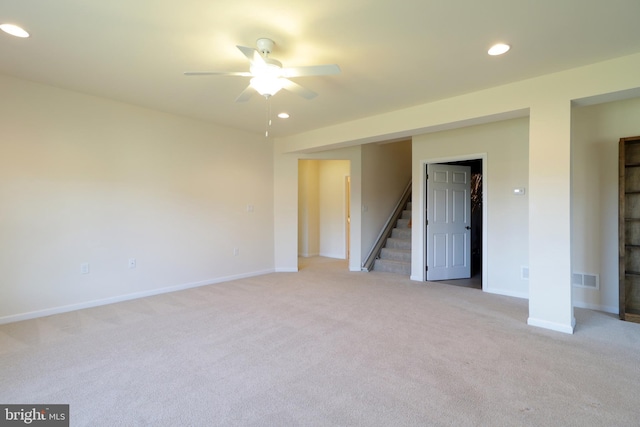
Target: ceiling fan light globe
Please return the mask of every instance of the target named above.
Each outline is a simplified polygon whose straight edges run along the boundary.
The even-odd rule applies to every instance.
[[[257,77],[265,77],[276,78],[281,76],[281,72],[282,68],[281,64],[277,61],[268,59],[270,61],[261,64],[255,63],[251,65],[250,70],[253,75]]]
[[[271,96],[275,94],[281,89],[283,88],[283,81],[279,78],[267,77],[263,77],[259,76],[251,79],[250,82],[250,86],[254,88],[260,95],[267,97]]]

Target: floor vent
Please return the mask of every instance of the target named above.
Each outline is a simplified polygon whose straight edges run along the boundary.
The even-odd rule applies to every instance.
[[[599,277],[598,275],[583,273],[572,273],[572,285],[574,286],[592,289],[599,289]]]

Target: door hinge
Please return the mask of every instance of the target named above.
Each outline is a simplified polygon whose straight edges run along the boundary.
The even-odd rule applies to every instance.
[[[428,220],[426,220],[425,223],[425,225],[428,225]]]
[[[425,266],[425,271],[428,271],[428,266]]]
[[[428,180],[429,179],[429,175],[427,174],[426,173],[426,178],[424,179]]]

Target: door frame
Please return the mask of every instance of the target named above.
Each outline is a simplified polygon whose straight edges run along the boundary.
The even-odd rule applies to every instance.
[[[420,179],[418,183],[413,183],[414,187],[413,191],[415,203],[415,196],[419,194],[419,203],[415,204],[413,210],[412,216],[418,220],[413,222],[414,226],[412,235],[413,251],[417,254],[412,260],[412,264],[416,264],[419,271],[413,270],[412,275],[412,280],[426,281],[426,258],[427,252],[426,229],[425,225],[426,217],[426,170],[428,164],[457,162],[459,161],[478,160],[482,160],[482,173],[483,177],[482,188],[482,288],[483,292],[487,288],[488,268],[488,226],[487,222],[488,202],[488,191],[487,174],[488,168],[487,153],[477,153],[455,156],[425,159],[420,161]]]
[[[350,259],[350,255],[351,243],[350,239],[351,231],[351,175],[345,175],[344,178],[345,188],[344,192],[345,192],[344,196],[345,206],[344,211],[345,217],[345,259],[348,260]]]

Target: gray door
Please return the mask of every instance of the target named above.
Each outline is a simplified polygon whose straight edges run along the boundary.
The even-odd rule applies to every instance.
[[[427,253],[427,281],[470,278],[470,270],[471,250],[470,246],[471,230],[471,221],[470,186],[471,176],[470,167],[441,164],[428,164],[427,169],[427,225],[426,229]]]

